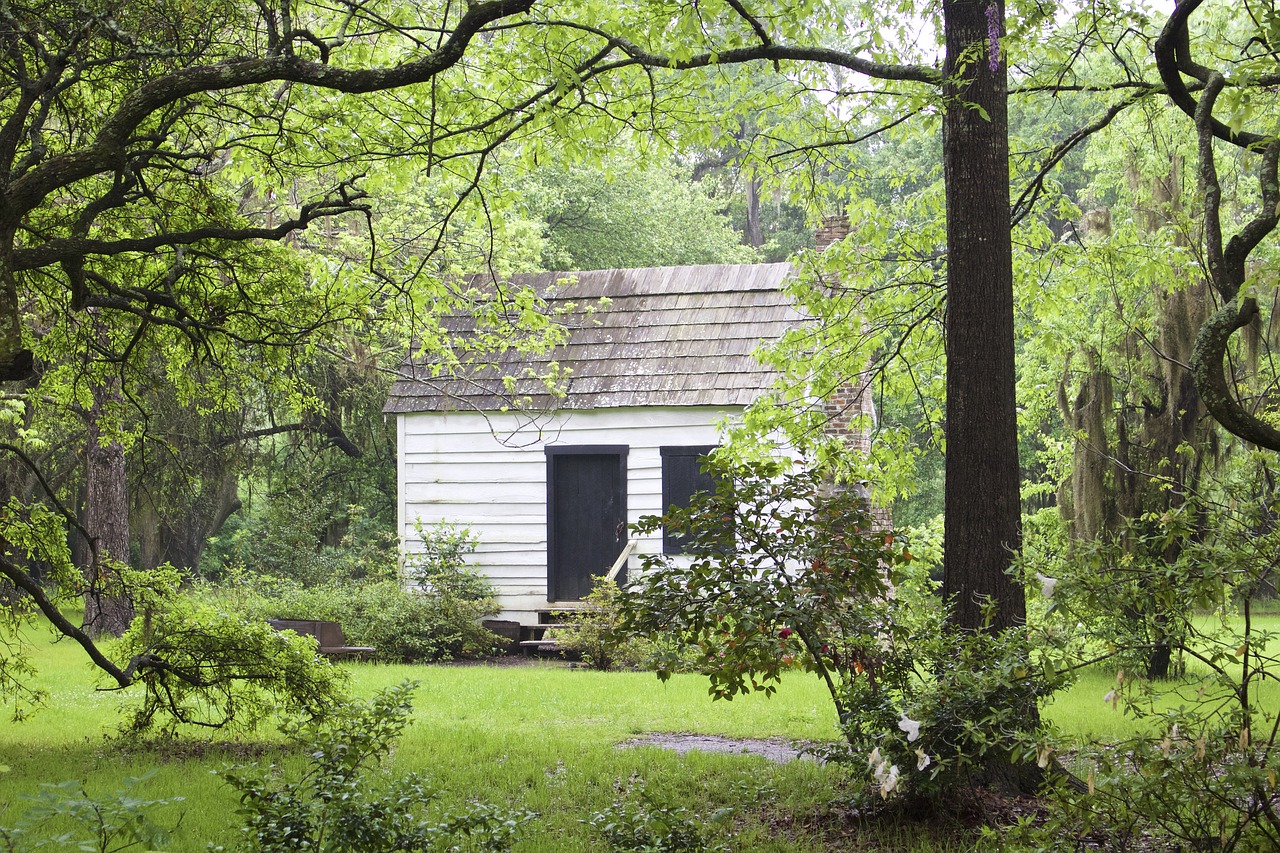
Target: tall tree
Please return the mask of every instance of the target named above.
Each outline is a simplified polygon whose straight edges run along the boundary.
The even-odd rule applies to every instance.
[[[718,263],[740,263],[752,260],[752,250],[741,245],[725,216],[720,211],[721,203],[707,195],[705,183],[690,180],[689,171],[671,162],[639,163],[629,154],[613,153],[600,164],[560,164],[540,168],[511,188],[527,202],[531,213],[544,222],[545,247],[541,262],[546,269],[575,270]]]
[[[96,635],[121,636],[134,616],[131,602],[123,590],[118,567],[129,564],[130,534],[124,448],[118,435],[108,426],[113,413],[123,403],[120,375],[109,373],[91,385],[91,405],[84,414],[86,425],[84,527],[94,533],[89,545],[89,561],[86,568],[85,625]],[[90,309],[88,319],[94,337],[106,338],[99,311]]]
[[[1020,476],[1015,388],[1013,278],[1010,212],[1007,72],[1001,41],[1004,31],[1004,4],[999,0],[943,0],[946,49],[944,96],[946,100],[943,152],[947,203],[946,437],[944,593],[956,627],[1006,629],[1025,621],[1025,603],[1021,584],[1008,577],[1011,562],[1020,545]]]

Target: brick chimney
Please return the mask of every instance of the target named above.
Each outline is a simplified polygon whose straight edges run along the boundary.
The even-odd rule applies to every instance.
[[[865,456],[871,450],[871,430],[877,419],[870,383],[870,375],[865,373],[853,377],[832,391],[823,401],[823,409],[826,417],[825,432],[840,439],[850,451]],[[853,227],[845,215],[824,217],[815,234],[815,250],[820,254],[830,246],[842,240],[851,233]],[[891,528],[890,510],[884,507],[872,506],[878,527]]]
[[[820,255],[831,245],[842,240],[851,233],[851,225],[847,217],[843,214],[824,217],[815,234],[815,249]]]

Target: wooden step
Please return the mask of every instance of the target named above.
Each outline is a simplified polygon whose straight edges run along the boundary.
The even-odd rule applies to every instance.
[[[542,649],[557,648],[561,645],[559,640],[553,638],[551,639],[528,640],[520,641],[519,646],[526,648],[537,648]]]

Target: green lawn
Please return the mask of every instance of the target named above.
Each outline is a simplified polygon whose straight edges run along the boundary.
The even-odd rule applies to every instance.
[[[648,673],[600,673],[547,663],[524,666],[351,666],[355,691],[363,696],[405,680],[419,680],[412,723],[388,763],[392,771],[419,771],[430,780],[445,805],[477,798],[538,812],[541,816],[516,849],[551,853],[600,849],[583,820],[614,801],[620,789],[641,780],[663,800],[701,814],[742,801],[744,791],[770,790],[765,809],[753,808],[739,824],[734,850],[801,851],[826,849],[817,826],[833,831],[831,800],[847,789],[844,772],[803,760],[780,766],[754,756],[694,753],[683,756],[653,747],[620,750],[616,744],[647,732],[684,732],[742,737],[830,741],[838,737],[829,701],[817,679],[796,675],[774,697],[746,696],[727,702],[711,702],[703,677],[679,675],[664,684]],[[0,778],[0,824],[10,823],[23,808],[18,798],[43,782],[82,781],[93,796],[116,790],[124,777],[154,773],[135,793],[150,798],[185,797],[184,803],[168,808],[167,820],[182,819],[176,850],[204,850],[208,841],[233,846],[239,834],[234,825],[235,796],[212,772],[232,762],[280,759],[276,734],[267,730],[249,742],[230,743],[198,735],[164,747],[138,749],[113,738],[122,694],[95,690],[95,674],[78,648],[68,643],[50,644],[42,639],[34,647],[40,685],[52,695],[48,706],[25,722],[0,721]],[[1084,673],[1075,687],[1056,698],[1046,712],[1068,737],[1113,739],[1132,731],[1134,722],[1102,699],[1115,683],[1115,670],[1098,667]],[[842,849],[966,849],[961,841],[947,847],[903,829],[883,829],[857,845],[840,841]],[[1274,692],[1263,701],[1280,706],[1280,689]]]
[[[651,731],[682,731],[742,737],[780,737],[815,740],[836,738],[834,718],[816,681],[797,679],[776,697],[741,697],[731,702],[711,702],[703,678],[679,675],[664,685],[645,673],[597,673],[553,663],[524,666],[351,666],[356,693],[364,695],[408,679],[420,681],[412,722],[388,765],[393,770],[422,772],[438,788],[443,803],[482,799],[537,811],[541,817],[518,851],[586,851],[599,846],[581,820],[610,804],[634,776],[664,799],[703,814],[741,799],[741,792],[767,786],[778,793],[770,811],[785,821],[823,807],[842,784],[842,772],[803,761],[780,766],[752,756],[693,753],[683,756],[653,747],[617,749],[618,742]],[[154,772],[134,793],[156,799],[180,795],[186,801],[168,809],[170,819],[182,818],[178,850],[204,850],[208,841],[231,846],[239,836],[233,822],[236,797],[212,772],[229,763],[251,759],[273,741],[270,731],[251,744],[195,739],[155,749],[131,749],[112,737],[122,695],[94,690],[95,676],[76,647],[63,643],[37,647],[41,686],[51,693],[50,705],[25,722],[0,721],[0,762],[11,770],[0,774],[0,805],[10,804],[0,823],[9,823],[23,807],[18,798],[43,783],[80,779],[95,797],[119,788],[121,778]],[[769,851],[822,849],[805,836],[771,838],[755,814],[744,825],[736,849]]]
[[[1061,729],[1065,736],[1072,739],[1110,741],[1125,737],[1134,731],[1135,721],[1125,713],[1123,706],[1105,701],[1104,697],[1117,686],[1117,666],[1103,663],[1090,667],[1079,673],[1072,687],[1056,696],[1046,710],[1046,716]],[[1198,679],[1209,672],[1208,666],[1189,657],[1187,664],[1187,678],[1179,682],[1160,682],[1154,685],[1156,691],[1170,692],[1180,685],[1187,685],[1182,700],[1171,694],[1161,700],[1159,707],[1172,708],[1181,703],[1194,701]],[[1256,635],[1273,634],[1269,645],[1253,651],[1273,655],[1280,655],[1280,612],[1253,616],[1251,627]],[[1254,686],[1256,707],[1264,709],[1280,708],[1280,683],[1274,680]],[[1197,631],[1212,632],[1217,625],[1209,616],[1197,619]],[[1233,631],[1239,631],[1243,625],[1241,618],[1233,617],[1230,624]],[[1125,681],[1133,688],[1133,675],[1128,673]],[[1233,650],[1224,646],[1228,654]]]

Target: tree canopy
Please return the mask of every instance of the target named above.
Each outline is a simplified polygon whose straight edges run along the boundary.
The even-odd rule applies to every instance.
[[[467,4],[224,0],[195,9],[176,0],[137,3],[7,3],[0,13],[0,378],[8,383],[11,541],[22,554],[0,558],[0,571],[121,686],[172,667],[147,648],[123,665],[108,659],[43,590],[40,578],[79,576],[51,531],[63,524],[87,549],[89,618],[118,633],[130,615],[128,584],[127,458],[184,452],[164,427],[194,416],[220,449],[180,475],[190,495],[217,495],[218,516],[236,500],[226,489],[242,440],[302,431],[353,457],[364,451],[347,433],[352,405],[336,366],[411,347],[462,360],[443,318],[469,312],[492,333],[483,344],[529,346],[555,331],[531,295],[469,291],[449,274],[479,267],[495,273],[549,264],[569,266],[748,258],[723,229],[702,229],[677,253],[671,235],[719,215],[720,206],[683,174],[733,168],[743,178],[748,242],[756,243],[762,190],[854,216],[852,237],[817,264],[806,296],[826,327],[787,352],[806,396],[872,367],[883,379],[911,355],[897,381],[921,398],[919,418],[946,428],[944,593],[959,629],[1017,629],[1026,615],[1022,580],[1009,570],[1021,539],[1016,324],[1015,271],[1048,275],[1075,211],[1061,166],[1130,109],[1167,96],[1194,137],[1202,241],[1193,252],[1220,304],[1199,318],[1188,372],[1209,414],[1242,439],[1277,450],[1271,374],[1234,363],[1237,335],[1261,314],[1250,260],[1278,222],[1277,137],[1267,127],[1276,59],[1261,25],[1222,22],[1199,0],[1179,5],[1163,24],[1122,3],[1059,11],[945,0],[938,20],[921,6],[804,2],[779,10],[733,1],[685,6],[489,0]],[[1257,163],[1256,198],[1224,208],[1219,163],[1230,157]],[[590,172],[641,138],[683,163]],[[53,443],[85,448],[83,479],[51,477]],[[142,477],[154,489],[131,509],[152,519],[165,493],[158,477]],[[638,221],[660,229],[655,245],[637,252]],[[1035,138],[1011,147],[1010,126]],[[1176,411],[1194,411],[1185,398],[1167,398]]]

